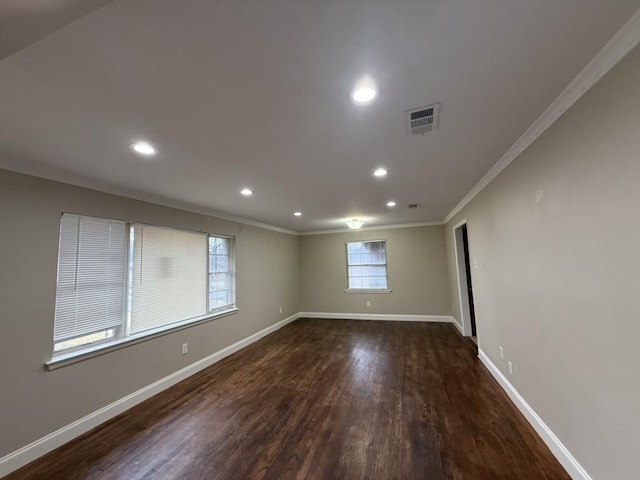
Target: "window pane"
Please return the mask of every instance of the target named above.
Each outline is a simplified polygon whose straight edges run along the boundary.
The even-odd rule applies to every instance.
[[[230,290],[220,290],[209,293],[209,297],[210,307],[211,310],[227,306],[232,303],[231,298],[231,294]]]
[[[386,276],[386,267],[383,265],[379,266],[361,266],[349,267],[349,276],[356,277],[360,276],[364,277],[377,276]]]
[[[388,289],[387,282],[386,251],[386,241],[371,241],[369,242],[347,242],[347,259],[348,287],[354,289]]]
[[[230,261],[230,257],[226,255],[210,255],[209,260],[209,272],[229,272]]]
[[[209,244],[209,251],[210,255],[229,255],[229,239],[220,237],[211,236]]]
[[[209,291],[211,292],[219,290],[230,290],[231,286],[230,284],[231,278],[228,273],[215,273],[209,275]]]
[[[209,310],[220,309],[224,307],[231,307],[235,304],[234,291],[233,259],[231,255],[231,238],[209,236]]]
[[[102,341],[110,339],[114,337],[116,333],[115,329],[108,329],[110,330],[103,331],[69,340],[58,342],[54,344],[54,350],[55,352],[77,347],[83,346]]]

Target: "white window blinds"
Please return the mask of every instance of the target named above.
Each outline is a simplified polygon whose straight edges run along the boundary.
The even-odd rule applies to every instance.
[[[388,289],[387,272],[386,241],[382,240],[380,241],[370,241],[346,242],[347,253],[348,289]]]
[[[128,338],[150,335],[184,324],[212,318],[215,314],[229,312],[235,309],[235,271],[234,238],[209,235],[202,233],[63,213],[61,221],[54,331],[54,354],[65,354],[71,350],[79,351],[90,345],[94,348],[97,344],[110,345]]]
[[[86,217],[70,214],[63,214],[61,222],[54,332],[54,342],[62,342],[122,327],[124,320],[124,312],[126,285],[126,224],[119,221]]]
[[[133,259],[129,311],[129,334],[135,334],[181,321],[205,315],[207,311],[207,235],[203,234],[167,228],[135,224],[132,229],[133,245]]]

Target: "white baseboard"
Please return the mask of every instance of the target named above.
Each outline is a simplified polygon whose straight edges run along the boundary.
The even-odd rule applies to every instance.
[[[271,333],[298,319],[300,314],[295,314],[287,318],[247,337],[163,378],[133,393],[31,443],[7,455],[0,459],[0,477],[5,476],[68,442],[153,396],[219,361]]]
[[[548,447],[573,480],[592,480],[592,478],[540,417],[518,392],[503,374],[483,351],[479,349],[478,357],[504,390],[516,406],[525,417]]]
[[[334,319],[363,320],[399,321],[412,322],[433,322],[450,323],[453,321],[453,317],[446,315],[421,315],[399,314],[377,314],[355,313],[340,313],[318,312],[299,312],[299,318],[311,318]]]
[[[456,328],[463,337],[464,335],[464,334],[462,326],[460,325],[455,317],[451,316],[451,322]]]

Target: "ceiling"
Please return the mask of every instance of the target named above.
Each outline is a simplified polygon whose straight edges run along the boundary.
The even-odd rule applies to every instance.
[[[640,7],[640,0],[493,0],[391,1],[159,0],[13,2],[0,6],[0,31],[0,167],[162,203],[242,217],[299,232],[345,227],[344,219],[362,217],[368,226],[439,221],[454,207]],[[406,135],[404,110],[440,102],[440,129],[422,136]],[[348,93],[364,74],[376,80],[379,97],[366,107],[352,104]],[[147,139],[157,146],[159,154],[151,159],[137,156],[128,147],[136,139]],[[382,165],[390,170],[384,179],[373,178],[372,171]],[[248,199],[238,193],[244,186],[256,190]],[[407,203],[420,203],[419,209],[406,209]],[[391,199],[399,204],[391,209],[384,204]]]

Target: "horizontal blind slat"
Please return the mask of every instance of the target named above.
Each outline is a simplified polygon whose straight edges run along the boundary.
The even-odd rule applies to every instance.
[[[207,252],[207,238],[205,234],[145,225],[134,225],[133,269],[131,291],[130,330],[132,334],[160,327],[206,314]]]
[[[122,325],[124,318],[125,277],[126,273],[126,223],[117,221],[64,213],[61,220],[57,286],[54,328],[54,341],[58,342],[86,335]]]

